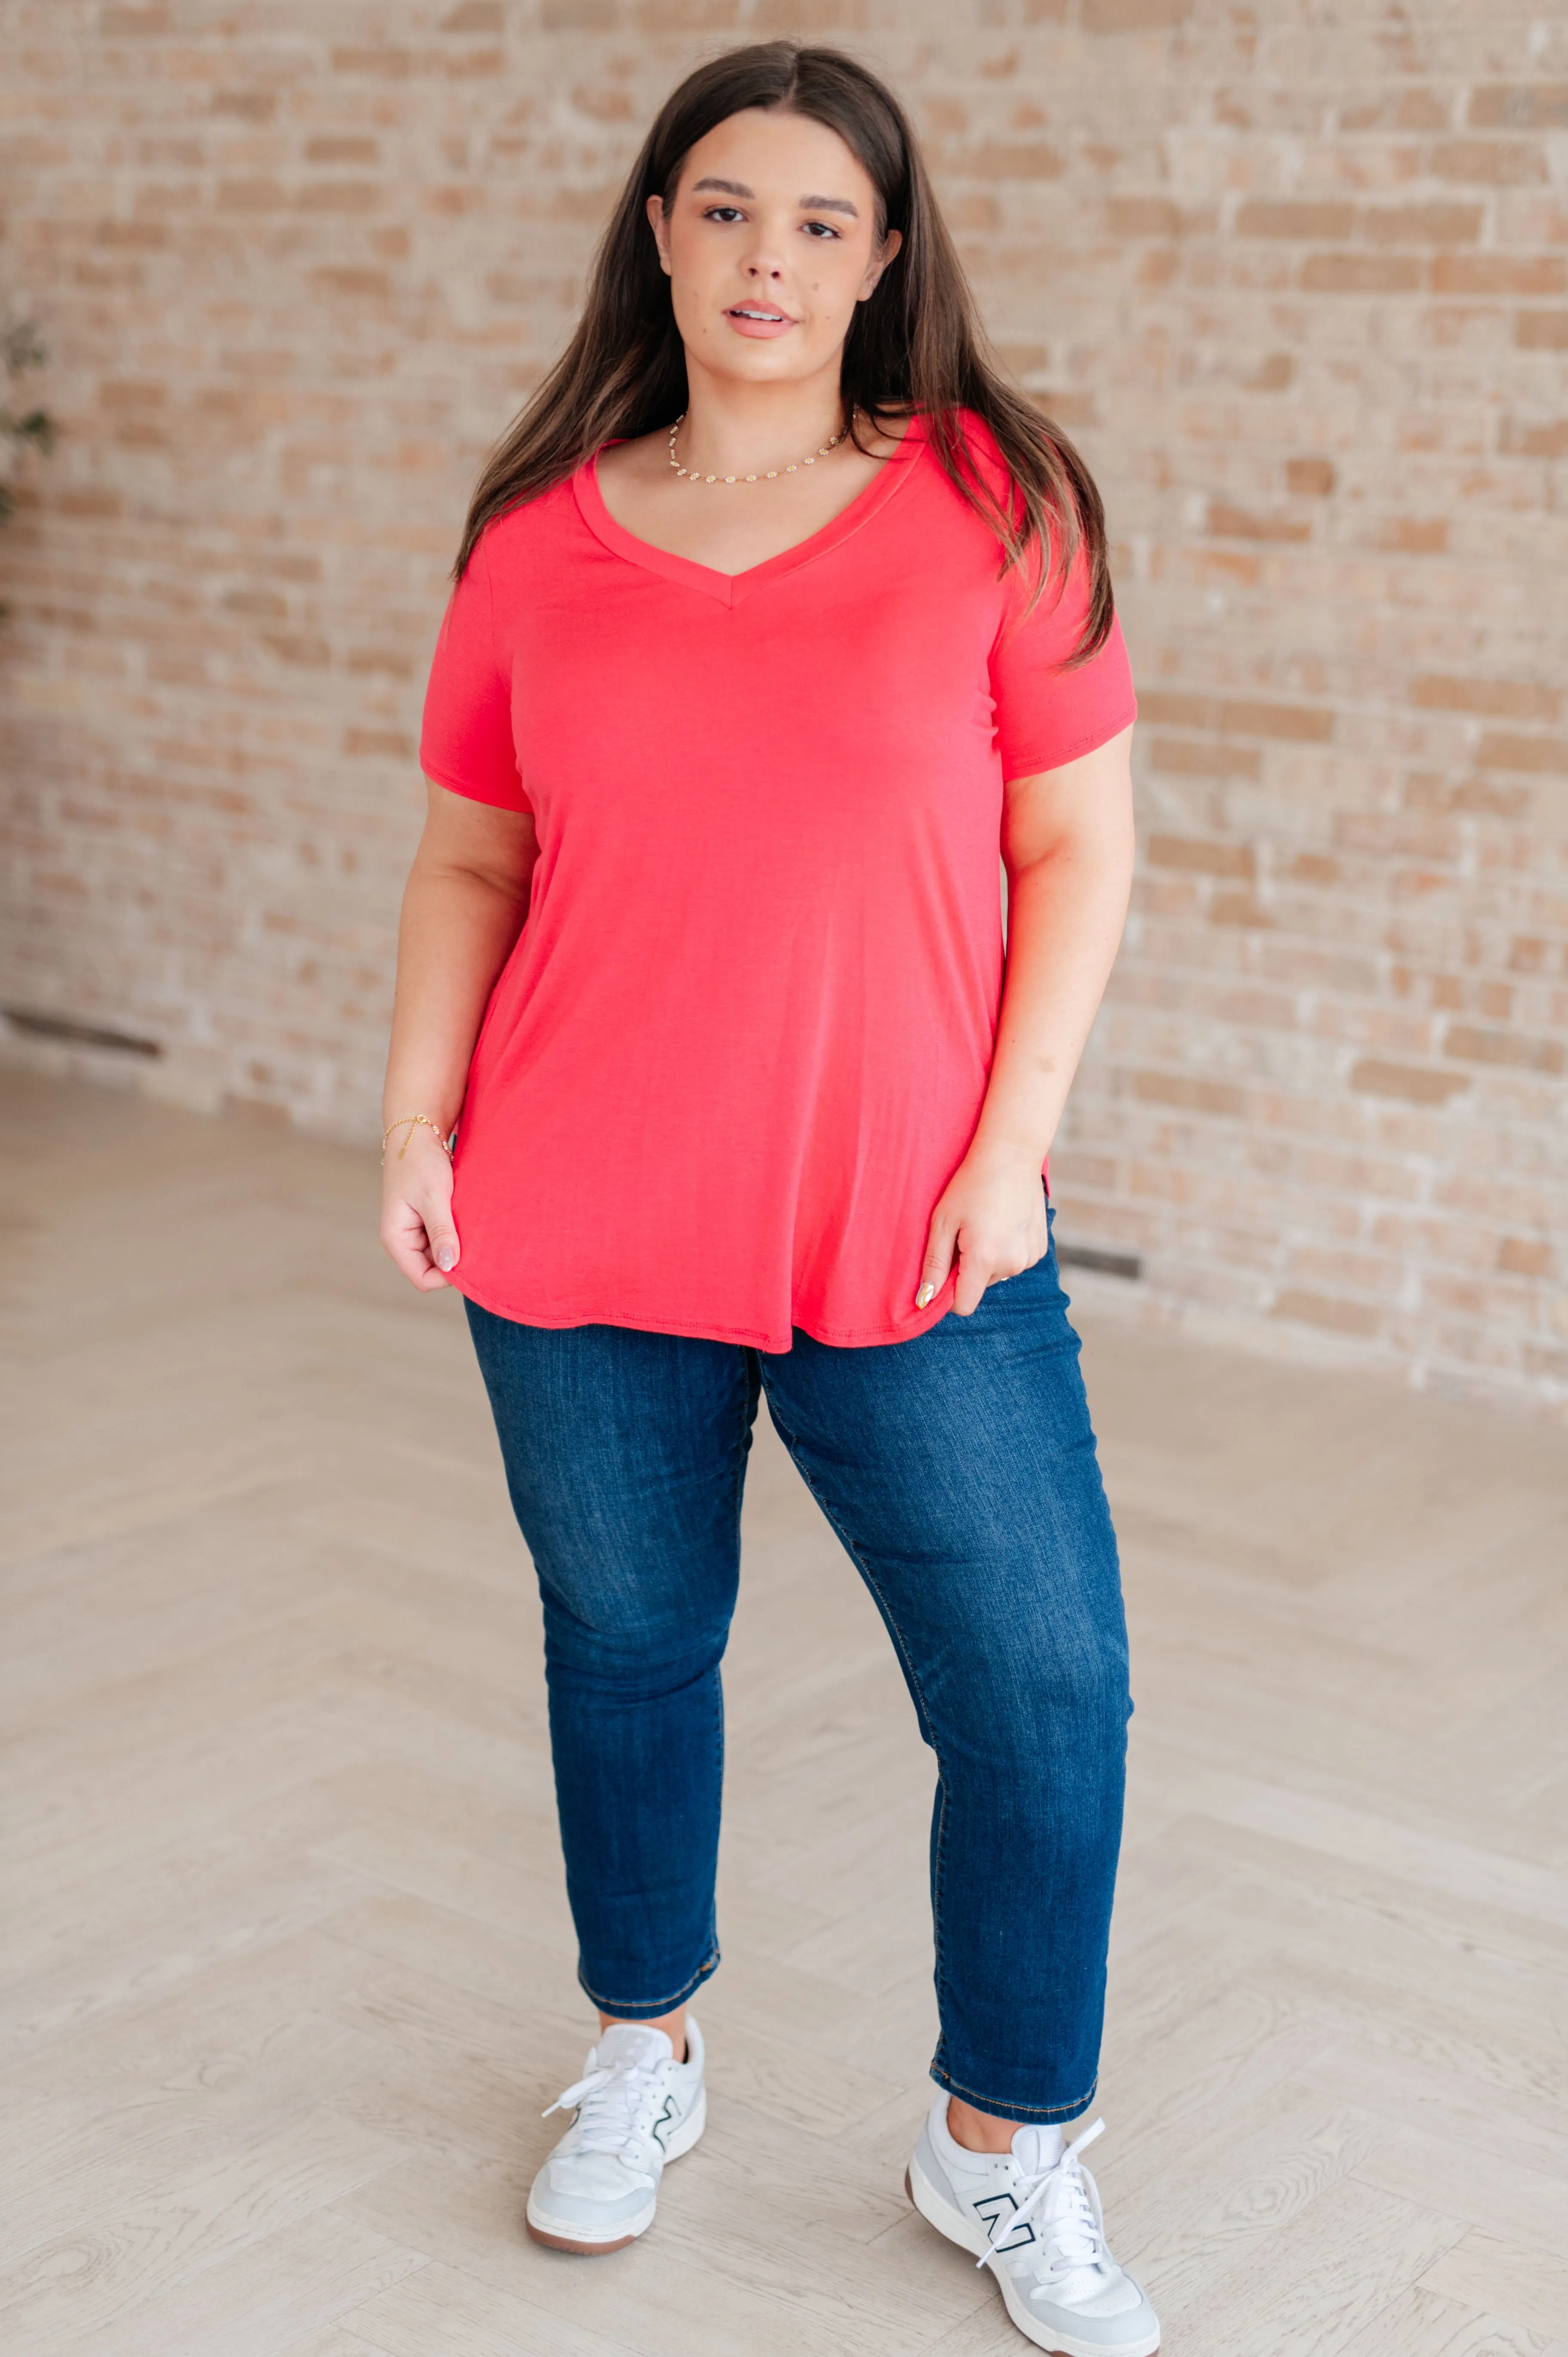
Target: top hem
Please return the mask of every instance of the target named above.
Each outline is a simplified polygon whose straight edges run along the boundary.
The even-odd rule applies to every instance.
[[[490,1314],[518,1323],[558,1330],[591,1324],[605,1324],[687,1339],[749,1345],[774,1356],[788,1354],[796,1330],[831,1346],[855,1348],[879,1347],[919,1338],[947,1314],[957,1273],[951,1273],[932,1303],[906,1329],[832,1329],[797,1318],[783,1343],[759,1329],[715,1324],[679,1324],[654,1317],[636,1317],[608,1313],[603,1305],[583,1307],[566,1314],[542,1315],[484,1295],[464,1280],[460,1267],[447,1279],[454,1288]]]
[[[532,806],[519,790],[509,791],[496,789],[488,783],[482,785],[471,780],[460,780],[424,758],[422,750],[420,763],[423,775],[436,785],[463,798],[481,802],[487,805],[529,815],[532,815]]]
[[[1009,785],[1029,776],[1047,774],[1102,748],[1136,723],[1138,716],[1135,700],[1112,722],[1102,716],[1089,731],[1064,746],[1052,746],[1047,758],[1044,748],[1038,748],[1039,758],[1029,750],[1011,753],[1004,762],[1004,781]],[[1025,766],[1035,759],[1036,767]]]

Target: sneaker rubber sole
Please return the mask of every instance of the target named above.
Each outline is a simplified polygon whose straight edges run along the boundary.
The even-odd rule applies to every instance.
[[[599,2240],[585,2235],[581,2223],[551,2218],[548,2212],[538,2208],[532,2189],[525,2211],[525,2227],[531,2238],[544,2246],[575,2255],[602,2255],[626,2247],[646,2231],[656,2215],[657,2193],[628,2221],[619,2221],[613,2235]],[[692,2149],[704,2132],[706,2115],[705,2088],[665,2150],[666,2166]]]
[[[1011,2276],[994,2266],[990,2271],[1002,2294],[1013,2322],[1026,2339],[1052,2357],[1158,2357],[1159,2342],[1157,2333],[1111,2350],[1105,2342],[1066,2335],[1032,2315]],[[918,2158],[906,2171],[906,2190],[914,2207],[944,2236],[978,2259],[988,2246],[984,2230],[966,2216],[930,2182],[918,2166]]]

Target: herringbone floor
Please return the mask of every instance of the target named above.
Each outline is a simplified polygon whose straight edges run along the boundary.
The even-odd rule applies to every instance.
[[[998,2357],[1021,2347],[989,2283],[908,2210],[901,2185],[932,2037],[923,1856],[931,1776],[877,1620],[770,1434],[753,1456],[743,1602],[728,1675],[732,1735],[722,1970],[700,2005],[712,2054],[710,2134],[671,2175],[648,2239],[597,2264],[540,2251],[520,2231],[525,2182],[557,2128],[538,2115],[579,2068],[586,2037],[553,1828],[534,1606],[456,1301],[405,1294],[373,1243],[374,1168],[362,1155],[11,1075],[6,1083],[5,1813],[0,2346],[32,2357]],[[1567,1701],[1563,1677],[1568,1465],[1563,1433],[1109,1329],[1090,1335],[1090,1372],[1126,1560],[1139,1712],[1097,2162],[1118,2247],[1144,2269],[1179,2357],[1556,2357],[1568,2341]]]

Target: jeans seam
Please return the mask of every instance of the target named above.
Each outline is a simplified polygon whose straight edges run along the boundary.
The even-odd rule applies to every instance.
[[[938,1760],[940,1794],[938,1820],[935,1862],[932,1878],[933,1976],[939,2008],[939,2030],[938,2053],[941,2050],[945,2034],[941,2021],[946,1986],[941,1932],[942,1916],[940,1903],[945,1865],[945,1841],[948,1788],[939,1755]]]
[[[586,1996],[603,2012],[649,2016],[671,2012],[684,2002],[721,1963],[715,1906],[711,1902],[704,1959],[682,1986],[671,1994],[655,1998],[615,1999],[594,1988],[579,1961],[576,1979]],[[749,1394],[749,1378],[743,1345],[738,1352],[741,1373],[739,1392],[739,1441],[733,1478],[732,1504],[738,1548],[738,1530],[749,1446],[749,1426],[746,1407]],[[722,1794],[724,1759],[724,1714],[722,1675],[716,1665],[713,1674],[713,1708],[711,1741]]]
[[[734,1480],[733,1501],[737,1557],[739,1553],[739,1529],[750,1441],[751,1422],[746,1414],[751,1378],[743,1345],[740,1355],[739,1438]],[[715,1667],[714,1678],[714,1712],[713,1733],[714,1754],[719,1789],[721,1819],[725,1759],[725,1716],[721,1665]],[[715,1891],[710,1909],[710,1960],[704,1970],[711,1973],[719,1961]]]
[[[894,1638],[896,1649],[916,1699],[923,1734],[935,1756],[942,1798],[938,1834],[937,1860],[932,1878],[933,1976],[940,2013],[945,1993],[940,1900],[945,1826],[947,1784],[940,1751],[935,1738],[935,1723],[902,1630],[887,1604],[875,1575],[818,1489],[809,1470],[800,1464],[792,1448],[789,1452],[799,1472],[864,1579]],[[781,1437],[787,1437],[769,1396],[769,1408]]]
[[[928,1729],[935,1726],[902,1631],[887,1605],[875,1576],[852,1540],[846,1536],[827,1501],[823,1499],[811,1475],[797,1460],[797,1469],[866,1584],[895,1638],[898,1653],[917,1698],[919,1714]],[[928,1736],[930,1749],[937,1750],[936,1741]]]

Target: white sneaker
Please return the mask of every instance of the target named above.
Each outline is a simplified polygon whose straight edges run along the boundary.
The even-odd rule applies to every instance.
[[[582,2079],[564,2092],[543,2115],[561,2109],[575,2110],[575,2120],[542,2167],[531,2189],[526,2210],[527,2232],[542,2244],[585,2255],[620,2249],[646,2231],[655,2214],[658,2187],[664,2165],[694,2147],[706,2126],[703,2042],[695,2022],[687,2017],[687,2060],[677,2062],[667,2033],[641,2023],[613,2023],[589,2052]]]
[[[1013,2322],[1030,2341],[1058,2357],[1156,2357],[1160,2337],[1157,2319],[1139,2283],[1114,2261],[1106,2244],[1097,2188],[1077,2156],[1103,2128],[1098,2121],[1063,2149],[1058,2134],[1025,2126],[1015,2133],[1010,2155],[980,2155],[958,2145],[947,2127],[948,2097],[943,2093],[933,2103],[906,2179],[915,2207],[944,2235],[993,2266]]]

